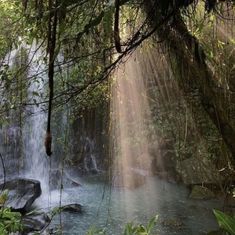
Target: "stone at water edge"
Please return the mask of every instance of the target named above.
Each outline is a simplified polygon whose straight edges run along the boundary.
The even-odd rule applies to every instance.
[[[214,193],[209,189],[205,187],[197,185],[193,186],[193,187],[189,197],[190,199],[207,200],[212,199],[216,197]]]
[[[12,211],[20,212],[24,214],[25,213],[29,211],[30,211],[31,206],[35,200],[36,199],[41,195],[41,189],[40,182],[36,180],[27,179],[21,178],[17,178],[19,179],[15,179],[5,182],[5,184],[4,189],[8,191],[8,197],[5,203],[5,207],[8,207],[12,209]],[[2,188],[4,183],[0,183],[0,188]]]
[[[63,212],[77,213],[81,213],[82,211],[82,206],[79,204],[71,204],[67,205],[60,207],[60,210]]]
[[[39,213],[37,214],[27,215],[23,217],[22,221],[23,227],[23,235],[29,234],[31,232],[39,232],[43,230],[50,222],[51,221],[47,214],[43,213]]]

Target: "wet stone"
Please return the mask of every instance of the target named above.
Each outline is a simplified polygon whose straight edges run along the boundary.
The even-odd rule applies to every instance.
[[[50,222],[50,218],[44,213],[37,213],[39,214],[34,214],[26,216],[24,216],[22,220],[23,228],[23,235],[29,234],[31,232],[39,232],[43,230]]]
[[[24,214],[25,213],[29,211],[30,211],[31,206],[35,200],[36,199],[41,195],[41,191],[40,182],[36,180],[27,179],[23,178],[17,178],[19,179],[15,179],[5,182],[5,184],[0,184],[0,188],[3,188],[8,191],[8,194],[7,199],[5,203],[5,206],[11,208],[13,212],[14,211],[20,212]]]
[[[59,209],[63,212],[77,213],[81,213],[82,211],[82,206],[79,204],[70,204],[68,205],[63,206]]]

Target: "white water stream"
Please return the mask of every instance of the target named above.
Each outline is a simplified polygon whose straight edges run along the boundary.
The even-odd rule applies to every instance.
[[[39,105],[31,105],[27,106],[27,111],[28,115],[24,123],[23,130],[23,150],[25,158],[25,177],[35,179],[40,181],[43,195],[49,195],[49,159],[45,153],[44,144],[44,139],[45,135],[47,114],[42,108],[44,106],[37,104]],[[28,72],[29,83],[28,94],[28,102],[33,104],[42,102],[46,92],[45,85],[47,82],[46,65],[42,61],[43,51],[33,44],[29,49],[29,53],[28,60],[31,61],[30,66]]]

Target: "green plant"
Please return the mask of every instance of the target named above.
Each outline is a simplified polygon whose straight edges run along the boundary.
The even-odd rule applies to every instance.
[[[216,217],[218,223],[221,228],[231,235],[235,235],[235,217],[230,216],[220,211],[216,210],[214,210],[214,213]]]
[[[97,229],[96,227],[92,227],[87,231],[86,235],[105,235],[106,233],[104,229]]]
[[[1,208],[0,211],[0,234],[3,235],[7,235],[12,232],[17,232],[22,230],[21,218],[21,214],[17,212],[12,212],[10,208]]]
[[[125,227],[124,234],[122,235],[150,235],[152,231],[152,230],[156,224],[158,219],[158,216],[153,216],[155,217],[151,218],[147,225],[145,226],[141,224],[134,225],[133,223],[128,223]]]
[[[2,206],[3,207],[8,198],[8,192],[9,191],[5,190],[0,194],[0,206]]]
[[[124,230],[123,235],[151,235],[152,233],[152,231],[157,222],[158,218],[158,216],[154,216],[154,217],[150,219],[146,226],[139,224],[135,225],[133,222],[129,223],[126,224]],[[86,235],[104,235],[106,234],[105,230],[94,228],[96,227],[92,227],[87,231]]]

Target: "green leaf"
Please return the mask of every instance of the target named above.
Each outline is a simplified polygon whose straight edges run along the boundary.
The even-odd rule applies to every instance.
[[[233,235],[235,235],[235,218],[225,214],[225,213],[222,212],[217,210],[214,210],[214,213],[218,222],[219,226],[226,231]]]
[[[147,232],[150,233],[156,224],[158,219],[158,215],[155,216],[151,219],[146,227],[147,227]]]

